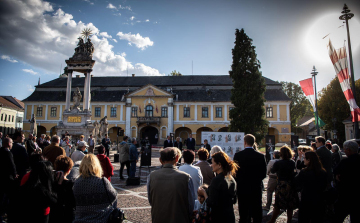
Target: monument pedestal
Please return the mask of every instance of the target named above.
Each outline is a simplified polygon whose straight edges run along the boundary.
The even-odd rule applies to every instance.
[[[84,140],[87,141],[87,140],[90,136],[90,134],[93,134],[93,131],[95,127],[92,123],[91,120],[91,112],[89,111],[81,111],[77,109],[74,109],[70,111],[64,111],[63,114],[63,121],[60,121],[56,129],[58,133],[59,134],[63,135],[67,132],[71,135],[73,139],[79,138],[80,135],[84,135]]]

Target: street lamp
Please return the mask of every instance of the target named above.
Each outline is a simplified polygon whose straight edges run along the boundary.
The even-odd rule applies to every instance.
[[[320,136],[319,121],[318,110],[317,101],[317,97],[316,82],[316,74],[317,76],[318,72],[316,72],[316,69],[314,65],[313,68],[313,69],[311,73],[314,79],[315,95],[315,108],[316,110],[315,115],[316,119],[315,122],[316,120],[317,136]]]
[[[353,13],[350,13],[350,11],[346,4],[344,4],[343,11],[340,13],[344,14],[340,16],[339,19],[341,20],[345,20],[347,31],[348,42],[349,56],[349,61],[351,73],[351,81],[353,96],[355,101],[357,101],[356,98],[355,83],[354,76],[354,72],[352,56],[351,44],[350,37],[348,22],[354,15]],[[355,116],[354,129],[355,127],[355,138],[358,139],[360,138],[359,133],[359,128],[357,116],[358,115],[354,114]]]

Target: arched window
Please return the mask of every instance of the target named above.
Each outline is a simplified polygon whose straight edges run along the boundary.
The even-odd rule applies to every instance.
[[[153,106],[149,105],[147,105],[145,109],[145,116],[148,117],[153,117]]]

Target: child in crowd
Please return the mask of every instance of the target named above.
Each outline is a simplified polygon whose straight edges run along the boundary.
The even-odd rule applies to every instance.
[[[209,222],[210,220],[210,215],[209,217],[210,211],[210,209],[209,211],[206,205],[205,198],[205,197],[201,195],[198,193],[197,201],[196,199],[195,202],[193,214],[193,218],[192,222],[194,223],[198,223]],[[204,184],[199,187],[202,188],[206,191],[208,190],[208,185],[206,184]]]

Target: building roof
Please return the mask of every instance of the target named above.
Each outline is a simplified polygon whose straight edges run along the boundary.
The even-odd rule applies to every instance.
[[[232,86],[232,80],[229,75],[186,75],[182,76],[144,76],[126,77],[122,76],[114,77],[115,76],[107,77],[91,77],[91,87],[129,87],[127,86],[140,87],[149,84],[157,86],[215,86]],[[35,88],[67,88],[67,78],[58,78],[51,81],[39,85]],[[84,87],[84,77],[76,78],[72,77],[72,87]],[[266,85],[281,85],[280,83],[269,79],[264,76]]]
[[[221,75],[217,76],[211,75],[199,75],[195,76],[175,76],[129,77],[92,77],[91,82],[91,87],[96,87],[98,88],[91,91],[91,101],[96,102],[107,102],[122,101],[124,95],[128,93],[127,90],[106,90],[107,87],[134,87],[142,87],[151,84],[160,88],[169,87],[173,87],[174,101],[202,101],[223,102],[230,101],[231,93],[231,89],[216,89],[216,86],[232,86],[232,81],[228,75]],[[64,102],[66,99],[66,92],[67,78],[58,78],[51,81],[37,86],[36,89],[41,89],[41,91],[35,90],[30,96],[22,101],[45,101]],[[266,89],[265,98],[268,101],[292,101],[281,89],[281,84],[265,77],[265,82],[268,85],[278,86],[275,88]],[[72,78],[72,88],[77,87],[81,88],[84,84],[84,78]],[[193,89],[183,89],[177,88],[174,86],[201,86]],[[50,91],[55,88],[60,88],[60,91]],[[214,86],[208,90],[205,86]],[[48,92],[46,88],[50,89]]]
[[[10,109],[14,109],[20,111],[24,111],[24,103],[15,98],[11,96],[0,96],[0,106],[9,108]]]

